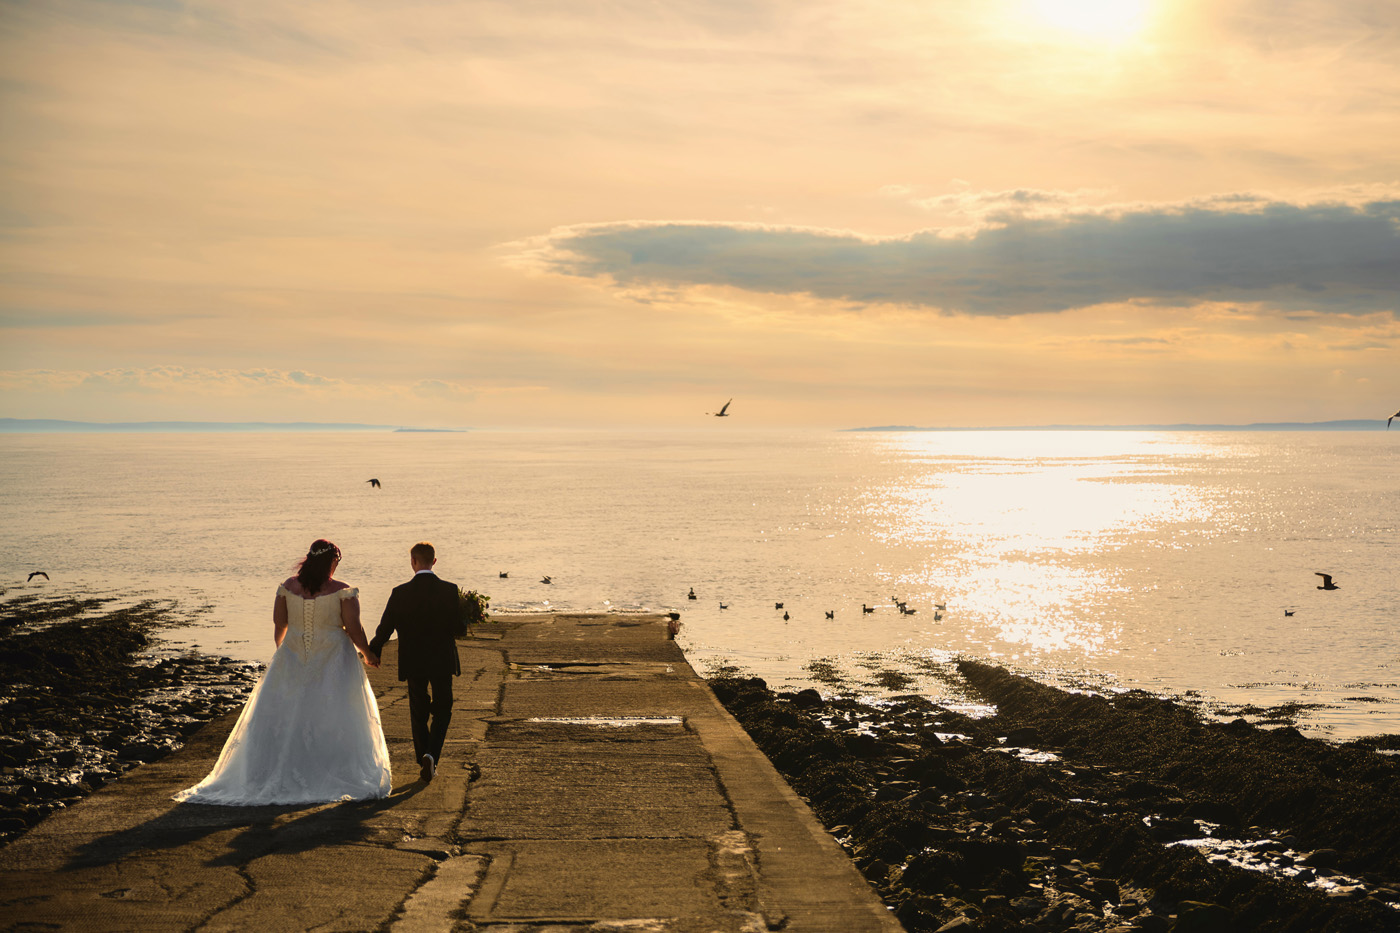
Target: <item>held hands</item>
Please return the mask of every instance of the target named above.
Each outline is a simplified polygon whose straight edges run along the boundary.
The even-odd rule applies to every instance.
[[[380,659],[378,655],[368,650],[361,651],[363,661],[368,667],[376,669],[380,667]]]

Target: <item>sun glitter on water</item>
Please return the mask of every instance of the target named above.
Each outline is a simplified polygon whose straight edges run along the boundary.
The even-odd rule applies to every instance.
[[[1038,20],[1052,27],[1084,37],[1111,40],[1125,39],[1141,31],[1146,23],[1151,0],[1028,0],[1029,9]]]

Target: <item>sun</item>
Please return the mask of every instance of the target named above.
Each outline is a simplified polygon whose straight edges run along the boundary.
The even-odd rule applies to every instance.
[[[1030,9],[1036,17],[1049,26],[1086,37],[1106,39],[1124,39],[1139,32],[1145,25],[1152,0],[1029,0]]]

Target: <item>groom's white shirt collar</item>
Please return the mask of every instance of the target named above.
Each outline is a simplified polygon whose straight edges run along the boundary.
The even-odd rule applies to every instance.
[[[435,575],[433,570],[430,568],[426,568],[421,570],[416,571],[415,576],[423,574],[431,574]]]

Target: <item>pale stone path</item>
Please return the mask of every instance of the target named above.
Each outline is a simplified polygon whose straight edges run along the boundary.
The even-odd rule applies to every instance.
[[[405,690],[394,677],[393,642],[372,681],[379,699],[395,777],[394,793],[382,801],[305,807],[232,808],[173,804],[169,795],[200,780],[211,767],[236,716],[211,723],[174,755],[137,769],[68,810],[58,812],[0,852],[0,929],[124,931],[481,931],[485,933],[625,933],[896,932],[901,929],[834,843],[685,661],[657,616],[516,616],[460,643],[464,676],[456,682],[454,716],[441,768],[431,784],[420,783],[412,754]]]

